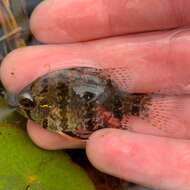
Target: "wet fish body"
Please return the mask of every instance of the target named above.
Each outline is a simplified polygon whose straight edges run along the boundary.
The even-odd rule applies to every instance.
[[[26,117],[36,122],[46,129],[60,134],[64,133],[84,139],[88,138],[91,133],[99,129],[110,127],[117,128],[127,128],[127,126],[122,124],[127,118],[130,115],[138,116],[146,111],[146,105],[149,99],[148,94],[131,94],[121,91],[115,83],[109,77],[104,70],[84,67],[82,68],[70,68],[52,72],[41,77],[25,88],[16,96],[15,103],[19,112]]]

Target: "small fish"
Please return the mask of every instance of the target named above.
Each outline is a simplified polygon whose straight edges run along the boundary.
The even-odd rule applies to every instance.
[[[44,128],[57,133],[61,134],[65,133],[82,139],[88,138],[91,133],[99,129],[110,127],[117,128],[128,128],[122,125],[122,121],[126,119],[128,115],[140,116],[138,115],[146,111],[145,106],[149,99],[148,94],[129,94],[120,90],[117,86],[103,70],[99,69],[83,67],[79,68],[70,68],[52,72],[41,77],[25,88],[18,94],[14,100],[14,105],[21,114],[39,124]],[[9,104],[13,105],[13,101]]]

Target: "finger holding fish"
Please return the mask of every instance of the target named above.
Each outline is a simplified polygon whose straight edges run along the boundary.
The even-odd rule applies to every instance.
[[[189,78],[189,54],[188,50],[189,42],[189,35],[188,31],[174,33],[168,32],[164,33],[160,32],[147,35],[143,34],[109,39],[73,45],[59,45],[30,47],[17,50],[12,53],[5,59],[1,69],[1,77],[4,84],[8,90],[13,93],[17,93],[29,84],[47,73],[68,68],[85,67],[103,69],[114,83],[124,92],[130,94],[137,93],[154,94],[152,93],[170,95],[168,98],[157,97],[156,99],[153,94],[149,107],[148,117],[143,118],[143,113],[140,117],[132,116],[123,117],[122,121],[125,125],[127,117],[127,126],[129,130],[147,133],[186,138],[189,137],[188,117],[189,109],[189,103],[188,96],[185,98],[178,98],[179,95],[189,95],[188,83],[190,83]],[[161,127],[158,121],[161,116],[170,118],[168,123],[161,123]],[[179,129],[182,132],[175,132]],[[22,63],[23,67],[18,67]],[[171,111],[166,111],[168,109]]]

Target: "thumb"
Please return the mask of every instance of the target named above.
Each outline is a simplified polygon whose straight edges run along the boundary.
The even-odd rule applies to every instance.
[[[101,171],[120,178],[143,185],[150,187],[170,190],[181,189],[185,190],[190,188],[190,145],[188,140],[183,140],[166,138],[127,132],[125,131],[113,129],[107,129],[96,132],[92,135],[87,143],[87,154],[89,159],[95,167]]]

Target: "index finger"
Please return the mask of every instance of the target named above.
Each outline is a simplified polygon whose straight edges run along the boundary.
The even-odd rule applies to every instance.
[[[31,28],[37,39],[44,42],[53,43],[73,42],[84,41],[125,34],[159,30],[178,28],[190,25],[190,13],[189,9],[190,5],[190,1],[186,0],[148,0],[144,1],[134,0],[63,0],[65,1],[57,0],[46,0],[38,6],[38,7],[34,12],[31,21]]]

